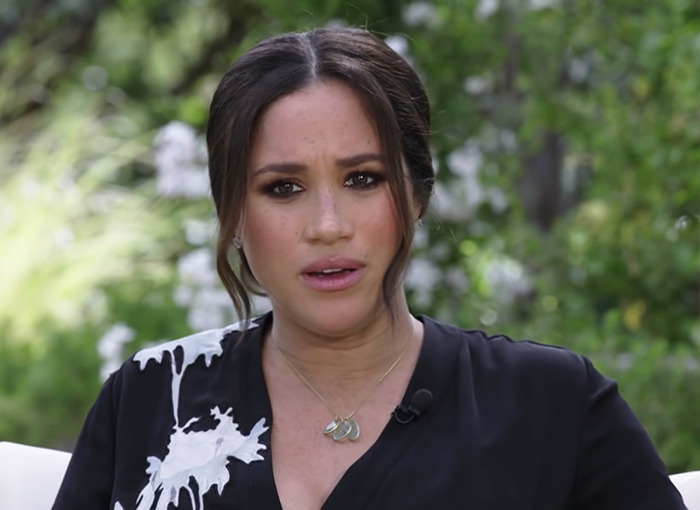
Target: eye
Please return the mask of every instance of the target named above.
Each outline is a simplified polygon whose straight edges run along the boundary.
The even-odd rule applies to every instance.
[[[346,181],[345,186],[353,188],[368,189],[374,188],[385,179],[383,175],[375,172],[359,171],[350,175]]]
[[[301,192],[303,189],[297,184],[293,182],[289,181],[277,181],[279,182],[274,182],[265,187],[266,193],[275,197],[281,198],[285,198],[290,197],[295,194]]]

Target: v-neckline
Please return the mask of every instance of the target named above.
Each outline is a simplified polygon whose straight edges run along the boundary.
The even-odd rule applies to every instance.
[[[430,421],[430,414],[438,405],[448,386],[448,382],[456,366],[456,353],[458,342],[450,343],[435,341],[439,337],[434,321],[424,316],[416,316],[424,324],[424,336],[417,363],[401,402],[406,405],[418,389],[427,389],[434,395],[431,407],[424,416],[413,422],[403,425],[390,418],[375,442],[343,474],[320,508],[338,510],[363,508],[374,492],[380,488],[382,481],[391,468]],[[271,446],[271,433],[273,425],[273,417],[270,397],[262,366],[262,354],[263,340],[270,325],[272,316],[271,312],[263,317],[258,328],[254,332],[256,337],[250,376],[254,377],[252,387],[261,389],[262,398],[252,403],[257,415],[269,417],[269,431],[259,438],[266,447],[265,460],[256,467],[261,470],[258,474],[266,479],[264,497],[266,504],[258,508],[283,508],[280,500],[274,475]],[[356,483],[358,477],[362,479],[362,483]]]

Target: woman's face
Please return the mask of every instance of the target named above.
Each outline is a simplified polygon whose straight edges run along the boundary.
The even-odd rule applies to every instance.
[[[369,325],[374,319],[386,317],[387,311],[382,298],[382,281],[398,246],[399,229],[397,216],[378,137],[374,127],[352,89],[340,82],[331,80],[313,85],[284,97],[271,105],[261,119],[252,145],[246,207],[239,232],[252,273],[271,298],[276,319],[289,321],[320,334],[338,336]]]

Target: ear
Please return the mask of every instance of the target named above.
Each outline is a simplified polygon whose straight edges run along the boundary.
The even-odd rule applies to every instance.
[[[236,227],[234,231],[234,236],[232,240],[232,244],[237,244],[242,245],[245,234],[245,210],[237,222]]]
[[[411,185],[410,196],[410,206],[414,222],[419,222],[424,214],[424,207],[417,203],[414,191]]]
[[[413,205],[413,216],[414,222],[422,221],[421,220],[423,215],[423,208],[415,205]]]
[[[403,172],[405,180],[406,190],[408,196],[409,206],[414,223],[420,220],[425,212],[425,205],[421,205],[416,198],[416,192],[409,169],[404,159],[403,164]]]

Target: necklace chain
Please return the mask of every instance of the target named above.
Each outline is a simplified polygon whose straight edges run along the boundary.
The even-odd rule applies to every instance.
[[[408,349],[415,335],[415,327],[412,323],[412,332],[411,336],[407,341],[396,359],[381,376],[372,389],[351,413],[343,417],[336,412],[324,397],[297,368],[286,353],[280,348],[274,340],[271,342],[294,373],[319,399],[334,417],[334,418],[326,427],[323,431],[324,435],[329,435],[336,441],[341,441],[347,439],[354,441],[359,438],[360,432],[359,424],[352,418],[374,393],[386,378],[399,363]]]

